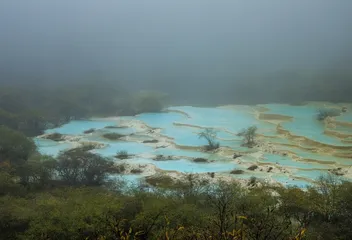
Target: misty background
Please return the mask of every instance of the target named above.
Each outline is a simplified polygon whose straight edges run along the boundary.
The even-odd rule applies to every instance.
[[[352,60],[352,1],[347,0],[329,1],[321,0],[299,1],[216,1],[204,0],[174,1],[160,0],[138,1],[37,1],[18,1],[2,0],[0,4],[0,82],[10,84],[38,84],[54,86],[60,84],[84,81],[90,79],[111,81],[128,90],[152,89],[168,93],[173,101],[180,104],[207,104],[285,102],[294,102],[310,100],[345,101],[352,101]]]

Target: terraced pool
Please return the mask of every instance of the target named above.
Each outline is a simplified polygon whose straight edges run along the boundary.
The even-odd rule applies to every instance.
[[[58,128],[47,130],[47,133],[59,133],[79,137],[78,143],[82,141],[92,141],[104,144],[103,148],[92,150],[94,152],[113,159],[118,151],[125,151],[136,156],[126,161],[136,164],[152,164],[161,170],[195,173],[216,172],[227,175],[233,169],[245,169],[251,163],[266,164],[288,169],[290,173],[280,173],[246,172],[242,175],[231,177],[247,179],[253,176],[267,177],[287,185],[297,185],[302,187],[312,183],[316,178],[330,169],[338,167],[349,169],[352,165],[352,159],[347,156],[352,156],[352,143],[323,133],[328,128],[324,122],[316,120],[317,109],[327,103],[311,103],[306,105],[296,106],[281,104],[270,104],[254,106],[230,106],[215,108],[203,108],[187,106],[169,107],[166,112],[141,114],[134,117],[127,117],[123,118],[126,123],[131,122],[130,126],[117,128],[105,128],[109,126],[120,126],[119,121],[112,118],[82,121],[73,121]],[[258,140],[263,143],[270,143],[278,151],[273,153],[264,147],[249,148],[242,146],[242,138],[236,135],[239,131],[253,125],[258,127]],[[34,139],[41,153],[57,156],[58,152],[70,149],[73,145],[71,141],[56,142],[39,138]],[[205,139],[199,138],[198,134],[205,128],[214,128],[217,133],[216,139],[222,147],[220,151],[212,153],[204,152],[201,147],[208,143]],[[265,109],[264,113],[274,114],[293,118],[282,118],[277,122],[258,119],[258,108]],[[128,136],[127,140],[111,141],[103,138],[102,133],[113,132]],[[347,112],[336,118],[337,121],[352,123],[352,112]],[[345,124],[330,130],[342,133],[351,134],[352,128]],[[302,137],[302,139],[293,139],[288,134],[278,131],[278,124],[292,136]],[[205,158],[210,162],[204,163],[192,162],[193,158]],[[143,143],[143,140],[161,139],[161,143]],[[166,156],[165,161],[156,161],[152,159],[158,155]],[[245,155],[237,160],[233,159],[233,154],[240,152]],[[91,134],[84,134],[84,131],[93,128],[97,131]],[[349,170],[343,178],[350,180],[352,174]],[[323,145],[309,145],[309,141],[325,144]],[[159,129],[156,133],[151,133],[150,129]],[[283,156],[282,151],[289,153]],[[132,179],[138,179],[134,174]],[[335,105],[328,103],[329,107]],[[336,157],[337,155],[346,157]]]

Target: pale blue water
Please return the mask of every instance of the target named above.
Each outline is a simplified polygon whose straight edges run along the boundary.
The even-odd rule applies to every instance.
[[[63,125],[60,127],[46,130],[45,133],[56,133],[73,135],[77,135],[82,134],[87,130],[94,128],[95,129],[102,129],[107,126],[115,125],[117,123],[113,121],[104,121],[84,120],[75,120]]]
[[[336,120],[347,122],[352,122],[352,110],[350,107],[346,113],[342,113],[341,115],[336,117]]]
[[[38,138],[35,138],[33,139],[38,148],[38,151],[42,154],[47,155],[56,156],[61,152],[59,151],[64,151],[69,149],[72,148],[72,145],[68,143],[59,143],[51,140]]]
[[[99,154],[105,157],[111,157],[115,156],[117,152],[122,151],[126,151],[130,154],[135,154],[150,153],[154,151],[153,148],[148,146],[141,143],[131,142],[111,142],[105,141],[104,143],[109,144],[105,148],[92,150],[92,152]]]
[[[338,164],[352,164],[352,159],[349,159],[341,158],[333,156],[325,155],[298,148],[283,146],[281,146],[280,149],[290,151],[294,153],[298,156],[303,158],[304,159],[310,159],[314,160],[330,162],[334,162]],[[313,165],[317,164],[321,166],[320,168],[325,168],[329,167],[324,164],[314,163],[308,163],[312,165]]]
[[[132,128],[105,128],[101,130],[101,132],[108,133],[116,133],[124,135],[128,135],[136,133],[136,130]]]
[[[328,174],[327,173],[327,171],[310,170],[304,170],[300,169],[300,170],[295,171],[292,175],[296,176],[310,179],[315,180],[317,180],[320,176]]]
[[[142,121],[148,125],[149,126],[155,128],[167,128],[173,125],[174,122],[178,122],[187,118],[183,115],[179,113],[175,113],[171,112],[169,113],[144,113],[136,116],[137,119]]]
[[[254,117],[254,116],[248,113],[240,111],[236,111],[232,109],[216,108],[199,108],[188,106],[181,107],[171,107],[168,109],[181,111],[187,113],[190,117],[181,122],[182,123],[204,127],[224,128],[234,133],[238,133],[241,129],[246,128],[252,125],[258,125],[259,123]]]
[[[309,163],[298,161],[292,160],[291,158],[278,155],[270,154],[266,154],[263,156],[267,159],[260,161],[264,163],[266,162],[269,163],[277,164],[281,166],[293,168],[310,169],[327,169],[332,167],[330,166],[323,165],[321,164],[313,163]]]
[[[195,173],[218,172],[222,172],[229,171],[234,168],[236,168],[237,164],[233,163],[220,162],[204,163],[197,163],[187,160],[182,160],[184,159],[179,160],[159,161],[155,161],[148,159],[135,159],[131,160],[131,162],[139,164],[143,164],[150,163],[163,170],[168,170],[170,171],[175,170],[180,172],[189,173]]]
[[[312,184],[310,182],[299,179],[285,175],[275,175],[271,177],[273,178],[273,179],[281,183],[286,186],[290,187],[294,187],[295,186],[301,188],[305,188]]]
[[[339,139],[325,135],[323,134],[324,130],[324,124],[318,121],[316,117],[319,107],[311,105],[299,106],[294,106],[282,104],[268,104],[264,105],[261,105],[269,109],[268,113],[289,116],[293,116],[293,121],[289,122],[285,122],[282,124],[283,128],[289,131],[295,135],[307,137],[307,138],[323,143],[333,145],[349,145],[340,141]]]
[[[197,158],[204,158],[209,159],[211,158],[211,154],[206,153],[197,151],[183,150],[179,149],[161,148],[155,150],[155,154],[157,155],[174,156],[184,157]]]

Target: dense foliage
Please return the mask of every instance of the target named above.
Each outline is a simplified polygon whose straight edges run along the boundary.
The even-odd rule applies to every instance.
[[[68,84],[64,86],[51,87],[39,86],[14,87],[0,86],[0,124],[22,132],[30,136],[41,134],[43,130],[60,125],[74,119],[79,119],[98,116],[132,115],[143,112],[161,111],[164,105],[165,96],[157,92],[143,92],[135,94],[131,94],[119,88],[113,83],[101,81],[89,81],[79,84]]]

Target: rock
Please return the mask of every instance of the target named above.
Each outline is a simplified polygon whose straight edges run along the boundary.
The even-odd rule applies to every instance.
[[[54,133],[46,135],[42,138],[48,139],[54,141],[61,141],[65,140],[64,135],[63,135],[59,133]]]
[[[257,169],[259,167],[256,165],[250,165],[252,166],[248,167],[248,171],[249,170],[253,171]]]
[[[346,171],[345,171],[341,168],[337,168],[333,169],[329,169],[328,171],[333,174],[337,176],[341,176],[345,175]]]
[[[144,140],[143,143],[158,143],[158,140],[154,139],[152,140]]]
[[[230,174],[243,174],[244,172],[244,171],[239,169],[235,169],[231,171]]]
[[[344,113],[347,112],[348,108],[347,110],[347,107],[342,107],[341,111]]]
[[[208,162],[208,160],[204,158],[196,158],[192,160],[195,162],[204,162],[202,163],[207,162]]]
[[[268,173],[272,171],[271,170],[274,168],[270,167],[269,167],[267,171]]]
[[[240,157],[244,156],[238,153],[234,153],[233,158],[234,159],[238,158],[239,157]]]
[[[92,133],[96,130],[94,128],[90,128],[92,129],[89,129],[83,132],[85,133],[83,134],[87,134]]]

